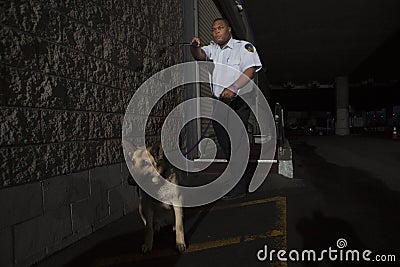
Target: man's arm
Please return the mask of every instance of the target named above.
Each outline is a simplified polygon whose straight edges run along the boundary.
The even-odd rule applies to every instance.
[[[226,87],[222,93],[221,92],[221,97],[224,98],[230,99],[236,95],[234,94],[237,94],[239,89],[245,86],[254,76],[255,70],[256,72],[256,67],[251,67],[247,69],[240,75],[240,76],[232,85],[227,88]]]
[[[205,52],[201,49],[201,42],[200,38],[196,37],[194,37],[191,42],[193,43],[196,42],[197,44],[197,46],[195,48],[194,46],[190,46],[190,50],[193,57],[197,60],[202,61],[206,60],[206,56]]]

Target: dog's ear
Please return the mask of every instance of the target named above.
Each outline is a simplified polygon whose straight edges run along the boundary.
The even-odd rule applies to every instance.
[[[158,148],[159,146],[158,151],[158,158],[161,162],[162,159],[164,159],[164,152],[162,147],[161,144],[158,144]]]
[[[123,140],[122,143],[123,148],[125,152],[129,157],[130,158],[132,159],[133,154],[137,148],[136,147],[134,144],[126,140]]]
[[[160,144],[159,143],[152,145],[152,146],[150,150],[150,154],[152,155],[154,159],[156,164],[159,164],[161,160],[162,160],[164,156],[163,154],[163,150]]]

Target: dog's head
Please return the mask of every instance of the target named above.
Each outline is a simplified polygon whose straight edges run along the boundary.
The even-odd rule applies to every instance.
[[[145,147],[135,147],[128,144],[124,144],[125,152],[131,162],[131,170],[134,176],[139,178],[151,177],[155,177],[162,173],[166,164],[163,150],[160,144],[155,144],[151,146]]]

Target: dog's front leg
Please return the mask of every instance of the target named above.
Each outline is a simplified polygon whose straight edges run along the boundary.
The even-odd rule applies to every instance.
[[[184,238],[183,216],[183,214],[182,207],[174,206],[175,220],[176,240],[176,246],[177,248],[180,253],[184,252],[186,250],[186,246]]]
[[[153,221],[154,215],[152,210],[148,210],[146,213],[145,217],[146,219],[145,232],[145,238],[144,243],[142,246],[142,252],[145,253],[151,251],[153,246],[153,235],[154,237]]]

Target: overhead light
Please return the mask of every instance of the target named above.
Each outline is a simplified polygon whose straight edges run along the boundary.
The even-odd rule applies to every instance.
[[[235,1],[237,7],[239,12],[242,12],[244,9],[242,5],[237,1]]]

